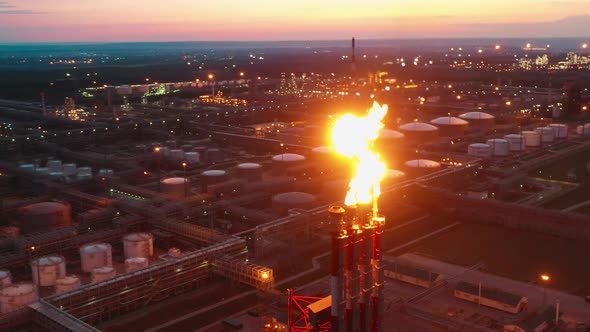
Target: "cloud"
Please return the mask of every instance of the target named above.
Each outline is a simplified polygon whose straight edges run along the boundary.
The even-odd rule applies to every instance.
[[[47,14],[47,12],[38,12],[30,10],[0,10],[0,15],[30,15],[43,14]]]

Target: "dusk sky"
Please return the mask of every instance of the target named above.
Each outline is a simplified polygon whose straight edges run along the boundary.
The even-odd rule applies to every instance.
[[[152,0],[132,1],[110,0],[0,0],[0,42],[140,41],[201,41],[224,40],[236,41],[345,39],[353,35],[359,38],[394,38],[527,37],[587,37],[590,33],[590,7],[587,0],[468,0],[432,0],[410,1],[374,0],[252,0],[248,1],[232,0]]]

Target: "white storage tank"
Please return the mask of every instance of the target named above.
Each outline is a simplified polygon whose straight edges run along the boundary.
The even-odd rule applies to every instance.
[[[189,179],[181,177],[175,177],[171,178],[161,179],[161,186],[162,192],[177,198],[181,198],[185,197],[185,193],[187,189],[185,187],[189,186]]]
[[[491,148],[493,157],[494,156],[507,156],[509,152],[509,143],[507,140],[503,139],[499,139],[495,138],[497,139],[491,139],[487,140],[486,144],[488,144]]]
[[[180,149],[173,149],[169,151],[171,152],[170,153],[169,157],[171,160],[178,161],[182,160],[184,157],[184,151]]]
[[[455,117],[447,116],[449,117],[441,117],[431,120],[430,123],[438,127],[440,136],[451,137],[455,137],[464,135],[465,131],[467,128],[468,122],[462,119]]]
[[[12,284],[11,274],[9,270],[1,269],[0,272],[0,288],[4,288]]]
[[[287,173],[288,169],[290,168],[299,166],[305,163],[306,159],[304,156],[298,154],[288,153],[280,154],[272,157],[273,171],[278,174],[283,174]]]
[[[404,134],[398,131],[390,129],[381,129],[379,132],[377,141],[383,141],[389,143],[393,142],[398,141],[404,138],[405,136]]]
[[[189,164],[195,164],[200,162],[200,156],[198,152],[184,152],[184,160]]]
[[[250,182],[258,181],[262,179],[262,174],[263,174],[261,165],[257,163],[242,163],[236,166],[237,174],[239,178],[247,179]]]
[[[35,170],[35,166],[32,164],[22,164],[17,168],[21,171],[30,172],[34,172]]]
[[[411,160],[404,163],[406,169],[406,173],[412,176],[416,177],[428,174],[437,171],[441,169],[441,164],[435,161],[426,159],[417,159],[415,160]]]
[[[552,128],[550,127],[539,127],[534,130],[539,133],[541,137],[541,142],[545,143],[549,143],[554,141],[554,132]]]
[[[519,134],[510,134],[503,137],[508,141],[509,152],[510,151],[514,152],[523,151],[525,148],[525,141],[523,136]]]
[[[34,284],[42,286],[54,286],[57,279],[65,278],[66,274],[66,264],[64,256],[51,255],[38,258],[32,261],[31,265],[32,271],[32,275]]]
[[[149,263],[147,258],[143,257],[130,257],[125,260],[125,270],[126,272],[130,272],[142,269],[148,267]]]
[[[99,169],[98,173],[97,173],[99,177],[103,177],[108,178],[113,176],[114,174],[114,170],[110,169]]]
[[[42,174],[49,174],[49,169],[45,167],[40,167],[35,169],[36,172]]]
[[[55,291],[57,294],[72,290],[77,288],[81,286],[81,282],[79,277],[72,275],[71,275],[60,279],[56,280],[55,287]]]
[[[51,228],[67,226],[71,225],[71,207],[69,203],[63,202],[42,202],[25,206],[18,209],[18,213],[21,220],[20,227],[23,233],[29,233],[41,231],[44,231]]]
[[[110,244],[106,243],[94,243],[83,245],[80,249],[80,255],[81,259],[82,271],[87,272],[92,272],[94,268],[107,266],[110,267],[112,266],[112,248]]]
[[[308,209],[312,208],[316,201],[316,197],[312,194],[301,192],[288,192],[275,195],[272,198],[272,207],[274,212],[280,215],[287,215],[289,209],[298,208],[304,209]]]
[[[93,176],[92,173],[92,168],[90,167],[84,166],[86,167],[80,167],[78,168],[76,176],[78,180],[91,180]]]
[[[387,169],[384,177],[382,183],[382,185],[388,185],[400,180],[404,178],[407,175],[403,172],[398,170],[392,169]]]
[[[18,284],[13,284],[7,287],[0,290],[0,312],[3,314],[9,313],[29,305],[34,302],[38,300],[38,296],[34,285],[30,283],[20,283]]]
[[[63,164],[63,172],[64,176],[73,176],[77,174],[77,165],[73,163],[66,163],[68,164]]]
[[[63,170],[62,161],[60,160],[48,160],[46,166],[49,170],[49,172],[62,172]]]
[[[553,129],[555,139],[556,138],[566,138],[568,135],[568,126],[565,124],[550,124],[549,127]]]
[[[416,122],[408,123],[400,126],[399,129],[405,136],[407,139],[416,143],[425,143],[433,140],[438,137],[438,131],[439,131],[437,127],[426,123]]]
[[[201,189],[204,194],[208,191],[208,186],[222,182],[226,181],[226,172],[223,170],[208,170],[201,173],[200,176]]]
[[[536,147],[540,146],[541,142],[541,135],[536,131],[524,131],[523,130],[522,135],[524,138],[526,147]]]
[[[148,258],[153,256],[154,250],[153,244],[154,238],[152,234],[148,233],[132,233],[127,235],[123,237],[124,253],[126,258],[137,257],[143,257]]]
[[[492,154],[492,149],[489,144],[477,143],[473,143],[475,144],[470,144],[468,147],[468,155],[476,157],[486,159],[491,158]]]
[[[99,267],[92,269],[91,274],[91,278],[92,282],[96,282],[101,281],[112,278],[116,275],[116,271],[113,267],[109,266],[101,266],[103,267]]]
[[[482,112],[470,112],[459,115],[458,117],[469,122],[469,127],[473,129],[486,130],[490,130],[494,128],[495,124],[495,117],[490,114]]]

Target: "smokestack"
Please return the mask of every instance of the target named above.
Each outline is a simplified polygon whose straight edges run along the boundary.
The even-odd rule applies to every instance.
[[[353,36],[352,41],[352,48],[351,67],[351,76],[354,78],[352,79],[356,79],[356,64],[355,45],[355,39]]]
[[[373,255],[371,263],[372,267],[372,272],[373,284],[371,297],[372,317],[371,332],[383,332],[382,319],[384,309],[383,302],[383,282],[384,284],[383,268],[381,259],[381,235],[383,232],[382,228],[384,224],[385,218],[381,216],[373,218],[373,225],[374,229],[373,236]]]
[[[43,117],[46,117],[47,115],[46,106],[45,97],[45,93],[43,92],[41,92],[41,96],[42,110]]]

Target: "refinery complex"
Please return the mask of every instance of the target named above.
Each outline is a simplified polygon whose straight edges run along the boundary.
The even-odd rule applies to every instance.
[[[283,64],[271,51],[253,50],[234,56],[210,51],[194,55],[182,54],[181,65],[198,79],[168,83],[149,76],[132,82],[106,84],[87,54],[79,60],[45,59],[50,67],[63,66],[63,71],[36,100],[0,99],[0,331],[313,331],[358,332],[417,331],[585,331],[590,325],[590,271],[582,257],[590,253],[590,202],[586,191],[590,183],[590,95],[584,81],[573,76],[588,72],[588,54],[578,50],[547,56],[548,48],[467,45],[424,54],[405,51],[399,54],[361,46],[352,38],[352,44],[329,52],[315,47]],[[337,69],[304,70],[304,56]],[[77,88],[62,96],[69,84]],[[272,61],[273,70],[260,70]]]

